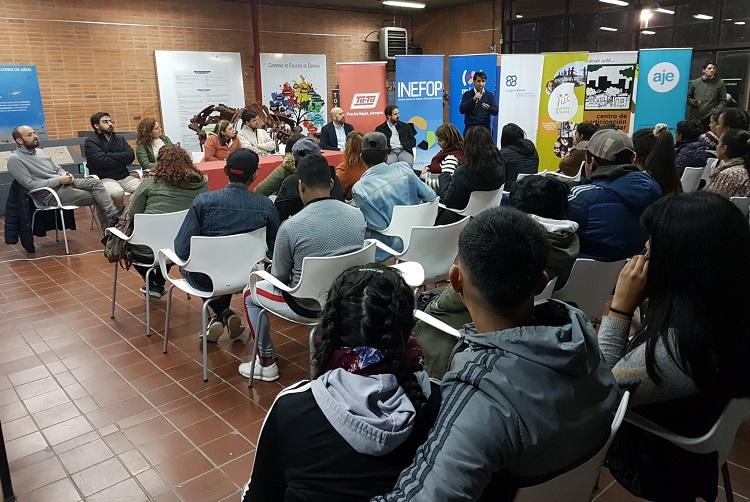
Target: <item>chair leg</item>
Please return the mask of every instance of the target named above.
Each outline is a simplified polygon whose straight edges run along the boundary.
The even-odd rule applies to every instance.
[[[256,361],[256,356],[258,352],[259,338],[257,333],[249,326],[249,331],[253,331],[254,338],[253,345],[253,349],[251,354],[250,371],[250,376],[248,382],[248,387],[253,387],[254,377],[254,372]],[[259,315],[263,315],[264,312],[268,312],[264,308]]]
[[[311,327],[309,335],[309,348],[310,380],[312,380],[316,377],[317,373],[317,364],[315,361],[315,342],[314,337],[315,327]]]
[[[171,312],[172,296],[174,285],[171,285],[168,290],[167,299],[167,303],[165,323],[164,339],[163,354],[167,354],[168,342],[168,335],[170,316]]]
[[[114,265],[113,288],[112,297],[111,314],[110,318],[113,319],[115,318],[116,291],[118,275],[119,263],[115,261]]]
[[[203,381],[206,382],[208,381],[208,353],[207,355],[208,347],[207,335],[208,321],[208,310],[209,304],[214,298],[210,298],[204,301],[202,309],[202,354],[203,376]]]
[[[150,317],[150,285],[149,287],[151,273],[155,270],[152,267],[147,270],[145,278],[145,288],[146,292],[145,296],[146,316],[146,333],[149,338],[151,336]]]
[[[95,218],[94,206],[92,205],[89,206],[91,213],[91,219],[90,230],[94,230]]]
[[[724,486],[725,492],[725,497],[727,502],[734,502],[733,493],[731,484],[730,475],[728,468],[728,464],[726,461],[721,467],[722,478]]]
[[[62,227],[62,231],[64,239],[66,255],[70,255],[68,244],[65,225],[64,214],[64,210],[60,209],[60,215]]]

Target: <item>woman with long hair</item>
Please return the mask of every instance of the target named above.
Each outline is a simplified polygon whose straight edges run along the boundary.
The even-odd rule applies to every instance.
[[[347,136],[343,154],[343,160],[335,169],[336,175],[339,179],[343,188],[345,199],[352,200],[352,195],[351,191],[354,184],[359,180],[366,170],[367,166],[361,158],[363,133],[356,131],[352,131]]]
[[[633,134],[633,143],[636,156],[634,163],[638,168],[650,174],[659,185],[663,195],[682,192],[682,186],[675,165],[675,147],[672,135],[665,127],[658,127],[652,130],[646,129],[640,130]]]
[[[459,164],[464,158],[464,141],[459,130],[452,124],[446,123],[440,125],[435,132],[438,144],[441,149],[433,158],[430,164],[423,169],[420,176],[433,190],[439,189],[439,175],[445,172],[452,175],[455,171]]]
[[[237,137],[237,133],[234,127],[229,120],[220,120],[216,125],[214,131],[208,134],[207,138],[204,144],[204,153],[203,162],[212,161],[226,160],[229,155],[240,147],[240,141]]]
[[[539,157],[535,145],[525,137],[525,131],[519,126],[513,123],[509,123],[504,126],[501,133],[501,145],[500,154],[505,164],[505,190],[511,192],[515,189],[515,184],[519,174],[534,174],[538,172],[539,164]],[[562,148],[562,142],[559,147]]]
[[[440,400],[438,385],[430,383],[419,363],[421,352],[410,334],[415,324],[413,293],[396,270],[375,263],[346,269],[335,281],[331,288],[316,332],[320,345],[315,358],[322,374],[310,382],[304,381],[282,390],[269,411],[260,434],[252,475],[244,494],[243,501],[318,500],[366,500],[392,489],[402,469],[409,465],[436,418]]]
[[[147,117],[141,120],[137,126],[136,155],[139,164],[143,170],[150,170],[156,165],[156,161],[160,148],[165,145],[172,145],[171,140],[164,134],[160,123],[155,118]]]
[[[711,175],[710,182],[706,190],[717,193],[727,198],[734,197],[750,197],[750,178],[748,169],[750,169],[750,132],[737,129],[728,129],[720,138],[717,148],[717,157],[721,162]]]
[[[599,334],[600,347],[621,388],[631,392],[630,405],[634,412],[677,434],[696,438],[708,432],[731,398],[750,396],[750,339],[747,335],[750,316],[746,303],[746,290],[750,280],[750,230],[746,219],[734,205],[722,197],[704,191],[663,197],[644,212],[642,222],[649,234],[646,255],[633,257],[621,272],[608,315],[603,318]],[[634,494],[652,500],[715,500],[717,492],[717,468],[715,455],[692,454],[624,423],[610,451],[608,466],[615,477]],[[642,328],[629,340],[631,320],[635,311],[645,300],[648,305],[641,310]]]
[[[190,208],[193,200],[197,195],[207,190],[207,178],[199,171],[194,168],[190,155],[178,145],[169,144],[160,148],[156,164],[142,181],[130,199],[129,214],[131,218],[136,214],[157,214],[181,211]],[[155,298],[161,298],[164,293],[165,280],[159,269],[151,274],[148,287],[141,288],[141,292]],[[150,262],[154,259],[149,247],[133,246],[135,261]],[[140,275],[145,279],[147,268],[135,266]]]
[[[468,129],[464,143],[464,161],[452,175],[446,171],[439,176],[439,190],[437,191],[442,203],[449,208],[461,209],[465,208],[473,191],[489,191],[499,189],[505,181],[505,165],[499,151],[492,140],[490,131],[486,128],[479,126],[475,126]],[[436,225],[444,225],[457,221],[462,218],[455,213],[446,209],[441,209],[436,221]]]

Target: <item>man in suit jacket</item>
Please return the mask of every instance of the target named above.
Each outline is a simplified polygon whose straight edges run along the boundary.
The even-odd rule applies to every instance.
[[[330,110],[331,122],[322,127],[320,135],[320,146],[322,150],[330,150],[339,151],[343,150],[345,145],[348,134],[353,131],[353,126],[345,122],[345,113],[340,107],[335,107]]]
[[[414,158],[412,153],[416,145],[416,129],[412,123],[405,123],[400,121],[399,110],[395,105],[388,105],[385,109],[386,121],[375,128],[375,132],[379,132],[385,135],[388,140],[388,151],[387,164],[392,164],[396,162],[406,162],[413,167]]]

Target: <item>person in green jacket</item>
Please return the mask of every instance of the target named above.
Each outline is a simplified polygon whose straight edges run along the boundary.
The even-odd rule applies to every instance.
[[[160,148],[155,166],[141,182],[130,198],[129,213],[131,218],[138,214],[158,214],[182,211],[190,208],[194,198],[208,188],[207,178],[199,171],[194,168],[190,155],[178,145],[169,144]],[[149,295],[153,298],[161,298],[165,292],[165,279],[158,268],[150,277],[149,286]],[[149,248],[144,246],[134,246],[132,250],[134,255],[134,261],[143,262],[153,262],[153,254]],[[135,265],[135,269],[145,279],[147,268]],[[141,292],[146,294],[145,284]]]
[[[527,176],[517,181],[515,189],[511,196],[511,206],[528,214],[543,227],[546,236],[551,245],[551,250],[545,270],[550,279],[557,278],[556,289],[560,289],[567,281],[574,263],[579,253],[578,224],[565,218],[569,188],[564,182],[549,177],[539,176]],[[440,379],[448,371],[454,352],[458,347],[456,338],[419,321],[413,332],[422,349],[424,360],[424,368],[430,377]],[[454,328],[459,329],[472,321],[460,295],[450,287],[440,291],[427,292],[431,297],[423,310]]]
[[[138,162],[143,170],[149,170],[155,167],[159,151],[162,146],[172,144],[171,140],[165,135],[159,122],[149,116],[141,120],[137,126],[136,155]]]
[[[715,63],[708,62],[702,66],[702,76],[689,82],[688,92],[687,109],[688,120],[700,120],[705,129],[712,113],[721,112],[726,108],[728,102],[727,97],[727,91],[725,83],[717,74],[717,68]]]
[[[292,149],[295,143],[304,136],[300,134],[294,134],[289,137],[285,146],[285,155],[282,163],[278,166],[261,182],[254,189],[255,192],[266,196],[277,195],[281,187],[284,180],[289,176],[296,173],[296,165],[295,160],[292,154]]]

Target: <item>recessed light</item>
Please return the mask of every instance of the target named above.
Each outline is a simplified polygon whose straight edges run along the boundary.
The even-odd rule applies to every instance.
[[[515,17],[517,19],[522,19],[524,16],[521,14],[516,14]]]
[[[703,20],[712,20],[713,18],[714,17],[709,15],[703,14],[695,14],[692,16],[694,19]]]
[[[655,12],[663,13],[665,14],[674,15],[675,13],[676,12],[672,10],[659,7],[655,9]]]
[[[612,32],[616,32],[619,31],[615,28],[603,26],[599,27],[600,30]]]
[[[733,23],[736,25],[744,25],[747,23],[744,21],[737,21]]]
[[[653,13],[651,10],[647,9],[642,9],[640,17],[641,21],[648,21],[653,17]]]
[[[413,8],[421,9],[426,7],[426,3],[422,2],[407,0],[383,0],[382,3],[384,5],[396,7]]]
[[[656,32],[649,30],[643,30],[642,29],[641,34],[648,35],[654,35]]]
[[[604,3],[620,6],[627,6],[630,4],[626,1],[620,0],[599,0],[599,2]]]

